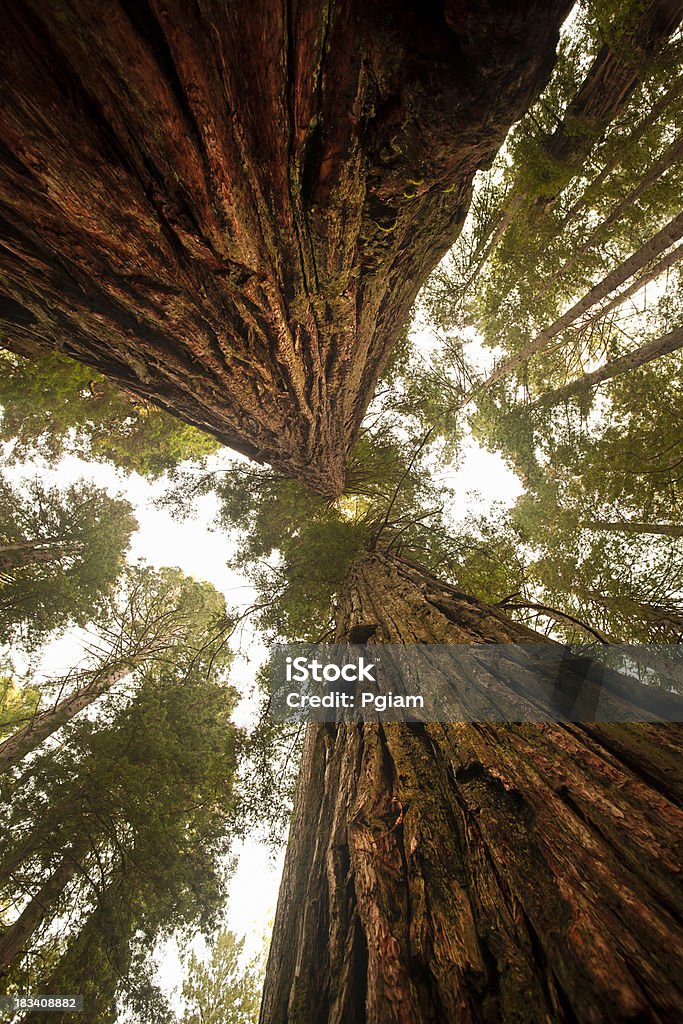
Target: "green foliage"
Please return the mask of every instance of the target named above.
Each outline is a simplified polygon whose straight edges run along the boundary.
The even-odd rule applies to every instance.
[[[143,565],[126,567],[114,592],[106,599],[89,627],[86,655],[76,669],[62,676],[35,679],[30,668],[22,681],[11,676],[0,682],[6,692],[0,691],[0,735],[18,733],[11,751],[0,750],[0,772],[16,770],[20,763],[58,731],[67,732],[74,717],[96,709],[98,716],[115,714],[118,703],[156,672],[165,672],[171,663],[178,679],[183,673],[200,672],[208,675],[226,670],[232,658],[228,643],[234,623],[226,611],[224,599],[210,584],[198,582],[171,568],[156,570]]]
[[[648,525],[665,529],[681,522],[681,480],[683,393],[681,389],[680,358],[677,354],[635,370],[610,383],[601,408],[588,415],[572,401],[559,408],[528,411],[518,407],[506,412],[491,402],[479,410],[475,421],[480,437],[496,450],[502,447],[525,482],[526,491],[512,512],[512,523],[529,552],[525,596],[568,612],[614,640],[634,642],[677,642],[681,634],[681,581],[683,577],[683,559],[679,538],[647,534]],[[601,524],[639,524],[624,533],[600,528]]]
[[[181,991],[186,1009],[178,1024],[257,1024],[264,965],[258,957],[245,964],[244,951],[244,939],[240,939],[228,930],[222,930],[217,935],[212,945],[208,962],[199,958],[193,952],[185,966],[187,974]]]
[[[0,742],[20,728],[24,727],[30,721],[40,702],[40,690],[34,686],[26,686],[18,685],[14,668],[8,659],[3,659],[0,665]]]
[[[122,566],[131,533],[137,526],[130,505],[124,500],[112,498],[103,490],[86,483],[71,485],[63,491],[34,479],[21,487],[0,479],[0,643],[7,643],[19,636],[27,646],[33,646],[51,631],[74,623],[82,625],[94,617],[112,591]]]
[[[186,460],[200,460],[218,450],[219,444],[215,439],[176,419],[132,394],[128,395],[91,369],[53,352],[28,360],[0,350],[0,405],[3,409],[0,431],[0,440],[13,442],[12,457],[21,460],[36,452],[52,464],[67,453],[98,461],[109,461],[129,472],[134,471],[153,479]]]
[[[189,515],[195,496],[212,489],[220,499],[219,525],[238,539],[238,552],[230,564],[246,573],[258,591],[257,623],[272,637],[283,640],[314,640],[330,637],[333,627],[335,602],[342,589],[351,561],[374,544],[393,548],[424,563],[461,586],[497,601],[518,586],[521,564],[515,553],[514,539],[509,536],[499,516],[488,521],[473,519],[454,530],[449,523],[450,491],[430,479],[435,460],[429,437],[416,444],[381,425],[377,430],[366,429],[351,456],[346,492],[334,502],[326,501],[298,483],[252,467],[236,466],[225,474],[180,480],[166,500],[178,512]]]
[[[478,178],[472,209],[459,241],[423,291],[422,305],[448,338],[442,355],[457,407],[459,394],[467,393],[458,346],[466,329],[476,331],[484,344],[512,357],[594,285],[645,243],[679,211],[683,177],[683,163],[673,158],[656,170],[683,129],[683,90],[680,71],[683,42],[675,39],[655,58],[644,63],[631,43],[629,53],[622,52],[645,6],[638,1],[625,5],[585,4],[562,41],[549,86],[512,132],[491,170]],[[580,374],[596,360],[602,361],[615,347],[634,348],[644,329],[631,320],[624,330],[623,309],[615,316],[593,319],[595,312],[567,328],[545,353],[509,373],[509,393],[516,398],[520,387],[536,395]],[[605,40],[637,69],[642,81],[610,125],[572,124],[566,113],[579,85]],[[569,139],[589,133],[580,162],[560,163],[552,154],[557,131]],[[657,314],[659,299],[647,301]]]
[[[39,754],[31,765],[30,777],[15,785],[2,806],[4,822],[0,843],[3,865],[12,865],[18,852],[23,854],[4,886],[4,893],[32,893],[63,856],[75,859],[79,868],[66,890],[45,910],[39,932],[33,936],[28,956],[12,966],[11,987],[20,991],[30,977],[33,987],[39,980],[47,991],[83,991],[86,996],[84,1022],[116,1021],[116,999],[140,1000],[140,986],[150,985],[150,958],[156,941],[178,929],[214,928],[225,898],[225,864],[232,836],[239,830],[234,776],[241,740],[230,720],[237,694],[224,683],[194,669],[178,674],[172,665],[155,666],[124,709],[118,709],[113,721],[80,721],[69,731],[68,742]],[[43,946],[48,949],[49,974],[41,973]]]

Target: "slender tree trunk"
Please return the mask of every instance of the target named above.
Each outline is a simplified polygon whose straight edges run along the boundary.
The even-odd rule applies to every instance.
[[[639,82],[640,69],[637,65],[647,61],[661,50],[679,23],[681,16],[680,5],[672,0],[657,0],[643,7],[638,23],[626,36],[618,53],[607,44],[602,48],[576,94],[567,107],[562,121],[543,146],[546,157],[562,165],[564,173],[580,170],[582,164],[618,114],[626,106]],[[549,182],[543,195],[532,204],[527,201],[528,191],[526,187],[513,187],[491,232],[490,238],[477,265],[477,272],[498,244],[517,215],[524,211],[528,215],[530,204],[536,217],[541,209],[547,213],[562,191]]]
[[[406,0],[307,0],[279,3],[81,0],[24,0],[8,4],[0,44],[0,223],[7,242],[0,250],[3,291],[0,316],[4,345],[21,354],[28,348],[56,348],[102,372],[129,390],[255,459],[264,461],[330,495],[341,491],[346,457],[378,379],[422,282],[456,239],[468,208],[475,171],[490,162],[512,124],[538,95],[552,68],[559,27],[571,0],[511,0],[503,18],[495,0],[470,5],[450,0],[424,8]]]
[[[590,183],[579,199],[566,211],[559,226],[563,231],[567,226],[592,198],[599,195],[603,183],[616,168],[622,166],[624,161],[637,145],[647,130],[658,122],[662,115],[668,112],[671,105],[683,92],[683,81],[678,80],[673,85],[651,108],[629,136],[619,134],[619,144],[615,149],[613,157],[605,163],[599,173]]]
[[[683,537],[683,524],[655,523],[639,521],[610,521],[598,519],[592,519],[583,521],[583,526],[593,530],[635,534],[650,534],[674,537]]]
[[[30,723],[7,738],[0,745],[0,774],[8,771],[31,752],[39,747],[50,736],[70,721],[81,711],[114,686],[130,672],[134,663],[133,658],[130,663],[117,665],[96,675],[90,683],[81,687],[61,700],[53,707],[35,715]]]
[[[70,852],[63,858],[35,896],[33,896],[17,920],[0,935],[0,977],[4,975],[15,960],[24,952],[31,937],[51,910],[68,885],[75,876],[77,869],[77,861]]]
[[[683,328],[677,328],[672,331],[641,346],[637,349],[607,363],[603,366],[559,388],[543,394],[524,408],[529,409],[552,406],[578,394],[583,394],[605,382],[636,368],[683,348]],[[655,526],[654,530],[634,530],[631,532],[666,532],[666,528],[658,530]],[[612,524],[610,528],[617,528],[618,524]],[[625,533],[630,528],[627,522]],[[677,526],[670,529],[676,530]]]
[[[29,565],[44,564],[60,560],[66,555],[78,550],[82,546],[61,540],[55,539],[53,540],[38,540],[0,545],[0,571],[7,571]]]
[[[606,231],[621,219],[634,205],[641,196],[672,167],[677,165],[683,155],[683,134],[669,146],[665,152],[628,194],[617,203],[605,220],[598,224],[581,245],[573,249],[571,257],[542,285],[535,297],[539,298],[545,294],[575,266],[583,255],[596,245],[604,236]]]
[[[479,393],[521,367],[533,356],[544,349],[554,338],[577,321],[582,314],[586,312],[671,246],[683,236],[683,214],[679,214],[630,257],[624,261],[555,321],[541,331],[520,351],[500,361],[485,380],[463,398],[461,407],[465,406]]]
[[[590,317],[584,321],[585,328],[597,320],[605,319],[614,309],[623,305],[626,300],[643,289],[648,284],[660,277],[683,258],[683,245],[678,245],[662,259],[653,264],[648,270],[636,277],[632,284],[599,309]]]
[[[679,761],[683,740],[679,726],[430,724],[367,724],[311,727],[308,732],[260,1013],[263,1024],[392,1024],[513,1022],[592,1024],[630,1020],[660,1022],[678,1019],[683,1011],[678,952],[681,944],[675,842],[681,823]],[[505,618],[501,611],[460,593],[398,557],[374,553],[353,565],[339,609],[339,640],[356,624],[376,626],[371,642],[419,643],[542,642],[541,637]]]

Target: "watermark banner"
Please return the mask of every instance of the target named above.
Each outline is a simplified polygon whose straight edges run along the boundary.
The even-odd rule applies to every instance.
[[[601,645],[569,646],[553,644],[394,645],[388,644],[338,645],[301,643],[274,647],[268,666],[271,691],[271,715],[279,721],[492,722],[662,722],[683,721],[683,645]]]

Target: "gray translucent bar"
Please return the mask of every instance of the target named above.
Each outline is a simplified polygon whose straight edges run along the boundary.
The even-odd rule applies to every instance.
[[[338,645],[301,643],[274,647],[269,664],[272,716],[279,721],[490,722],[683,722],[683,645],[602,645],[568,646],[557,644],[392,645],[388,644]]]

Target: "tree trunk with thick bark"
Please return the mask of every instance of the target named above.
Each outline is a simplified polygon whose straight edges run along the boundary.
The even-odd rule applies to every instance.
[[[566,169],[579,169],[593,147],[601,138],[618,112],[623,108],[639,83],[642,67],[658,53],[681,22],[683,8],[679,0],[651,0],[651,2],[634,6],[639,15],[617,47],[606,44],[601,48],[580,89],[566,110],[563,119],[545,145],[547,155]],[[557,198],[558,190],[550,188],[539,202],[546,208]]]
[[[661,51],[681,20],[681,0],[655,0],[641,7],[636,24],[632,26],[617,50],[606,43],[601,49],[576,94],[566,108],[563,118],[553,133],[543,144],[544,154],[549,163],[561,164],[564,178],[580,171],[587,156],[600,141],[612,122],[627,104],[638,85],[643,66]],[[479,259],[474,277],[496,247],[511,224],[518,215],[528,216],[531,211],[536,218],[541,211],[547,212],[557,199],[562,190],[553,182],[542,188],[542,194],[532,204],[528,201],[528,186],[514,186],[508,196]]]
[[[326,495],[340,493],[348,451],[378,379],[422,282],[456,239],[467,211],[475,171],[491,162],[509,127],[536,97],[550,75],[560,23],[571,6],[570,0],[514,0],[502,10],[495,0],[419,5],[404,0],[280,3],[73,0],[10,2],[0,41],[0,217],[1,331],[4,345],[22,355],[51,347],[92,366],[129,390],[251,457],[296,476]]]
[[[266,978],[261,1016],[262,1024],[465,1024],[673,1021],[683,1013],[679,950],[681,945],[679,859],[674,846],[682,822],[679,762],[683,740],[680,726],[535,724],[367,724],[309,727]],[[339,641],[358,625],[377,627],[369,643],[543,643],[542,637],[506,618],[500,610],[464,595],[399,557],[374,552],[353,565],[339,609]]]

